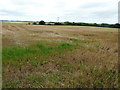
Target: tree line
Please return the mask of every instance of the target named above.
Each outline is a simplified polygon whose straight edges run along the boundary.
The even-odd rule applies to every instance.
[[[90,26],[103,27],[116,28],[120,28],[120,24],[119,23],[113,24],[102,23],[102,24],[93,23],[89,23],[77,22],[68,22],[70,21],[62,22],[46,22],[42,20],[41,21],[37,22],[39,21],[31,23],[34,25],[65,25],[78,26]],[[31,24],[30,22],[29,24]]]

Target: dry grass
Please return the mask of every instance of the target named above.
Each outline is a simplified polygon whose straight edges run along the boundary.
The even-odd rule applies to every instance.
[[[3,25],[3,87],[9,87],[14,88],[12,87],[28,88],[32,87],[39,88],[45,88],[43,87],[50,88],[69,87],[73,88],[86,87],[90,88],[93,87],[116,88],[118,87],[118,70],[117,72],[118,66],[118,39],[117,35],[118,35],[117,29],[101,28],[86,27],[72,26],[44,26],[26,25],[22,25],[7,24]]]

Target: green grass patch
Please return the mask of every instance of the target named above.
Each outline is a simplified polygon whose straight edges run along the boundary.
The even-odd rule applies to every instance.
[[[3,82],[3,86],[2,84],[3,88],[5,85],[5,87],[14,88],[19,87],[20,82],[19,82],[16,80],[12,81]]]
[[[20,63],[23,63],[24,65],[28,62],[26,61],[30,61],[31,65],[33,66],[37,66],[37,62],[41,62],[39,63],[42,64],[44,63],[44,59],[45,61],[48,57],[52,57],[50,56],[57,54],[55,53],[65,52],[63,51],[68,51],[73,48],[71,44],[67,43],[62,43],[58,45],[53,47],[51,43],[51,47],[50,45],[45,45],[40,43],[40,44],[33,45],[24,47],[17,46],[9,47],[3,47],[3,53],[2,51],[3,59],[3,63],[6,64],[15,65],[16,63],[16,65]],[[36,59],[35,61],[35,57],[37,57]]]
[[[86,66],[84,64],[80,64],[79,66],[81,70],[85,70]]]
[[[63,43],[59,45],[54,49],[59,52],[67,50],[73,47],[72,46],[72,45],[68,43]]]
[[[95,88],[99,87],[103,87],[104,85],[104,83],[102,81],[98,80],[96,80],[93,84],[94,89]]]
[[[37,61],[33,60],[31,63],[32,66],[38,66],[38,65]]]
[[[63,67],[69,70],[75,69],[75,66],[70,64],[64,64]]]

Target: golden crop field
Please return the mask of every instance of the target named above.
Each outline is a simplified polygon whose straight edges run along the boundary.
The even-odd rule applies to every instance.
[[[3,65],[3,88],[59,88],[79,88],[83,87],[92,88],[92,87],[117,88],[118,86],[118,33],[118,29],[110,28],[95,27],[85,26],[59,26],[37,25],[29,25],[9,24],[4,24],[2,25],[2,29],[3,59],[2,58]]]

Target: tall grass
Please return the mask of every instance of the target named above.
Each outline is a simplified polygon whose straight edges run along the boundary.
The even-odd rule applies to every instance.
[[[53,54],[65,51],[68,51],[70,47],[71,49],[72,47],[73,46],[68,43],[62,43],[57,46],[51,47],[43,44],[39,44],[33,45],[26,47],[15,46],[11,47],[3,47],[3,53],[2,51],[3,59],[3,64],[5,61],[5,63],[9,62],[14,62],[15,64],[15,60],[17,63],[20,59],[21,60],[25,63],[25,61],[28,59],[32,59],[33,61],[35,56],[36,57],[40,57],[42,60],[47,58],[53,55]],[[32,65],[36,65],[35,64],[34,60],[33,62],[32,63],[31,61]],[[14,63],[10,63],[12,64]]]

